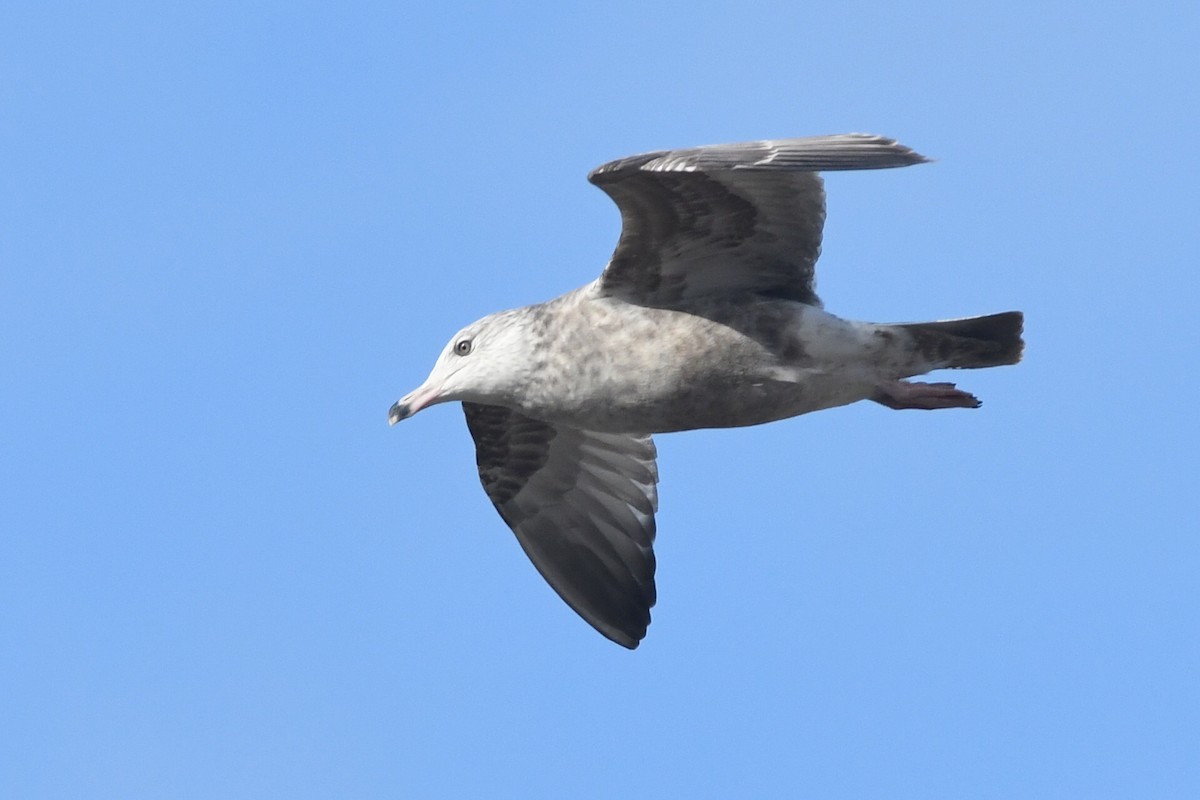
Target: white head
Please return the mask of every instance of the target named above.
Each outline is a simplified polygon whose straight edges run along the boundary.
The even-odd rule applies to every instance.
[[[462,400],[494,404],[509,405],[520,390],[529,367],[528,348],[523,317],[512,311],[504,311],[484,317],[459,331],[445,347],[424,383],[395,403],[389,411],[389,424],[394,424],[415,414],[423,408],[438,403]]]

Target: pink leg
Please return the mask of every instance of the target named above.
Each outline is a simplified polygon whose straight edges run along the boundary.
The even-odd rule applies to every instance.
[[[929,410],[951,408],[977,408],[982,404],[974,395],[956,389],[954,383],[917,383],[898,380],[879,384],[874,395],[869,399],[893,409],[916,409]]]

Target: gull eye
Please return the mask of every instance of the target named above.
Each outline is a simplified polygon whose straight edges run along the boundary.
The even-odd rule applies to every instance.
[[[454,346],[454,352],[460,356],[467,356],[472,350],[472,341],[468,338],[464,338],[457,341]]]

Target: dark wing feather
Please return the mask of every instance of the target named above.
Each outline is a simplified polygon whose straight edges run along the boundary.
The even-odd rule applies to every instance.
[[[599,291],[644,305],[667,306],[705,295],[746,291],[818,305],[813,283],[814,267],[820,252],[826,200],[819,171],[889,168],[924,162],[926,158],[888,138],[857,134],[842,135],[763,141],[648,153],[607,163],[594,170],[588,177],[616,202],[623,218],[619,243],[599,282]]]
[[[655,447],[650,437],[599,433],[540,422],[503,407],[464,402],[463,408],[477,451],[477,463],[483,488],[538,570],[567,604],[607,638],[633,649],[645,635],[655,600],[654,514],[657,509]]]

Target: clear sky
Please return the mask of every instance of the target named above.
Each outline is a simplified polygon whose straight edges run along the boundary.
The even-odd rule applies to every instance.
[[[5,3],[0,15],[0,790],[2,798],[418,798],[431,797],[1192,798],[1200,796],[1200,567],[1196,336],[1200,13],[1194,3],[612,3]],[[387,407],[423,379],[449,335],[483,313],[547,299],[595,278],[616,242],[618,214],[585,173],[607,159],[663,147],[849,131],[889,134],[937,160],[911,169],[831,176],[819,289],[830,311],[859,320],[906,321],[1024,309],[1028,347],[1022,365],[952,376],[985,402],[980,411],[898,412],[866,403],[752,429],[660,436],[659,600],[647,641],[630,653],[595,634],[538,577],[478,486],[471,442],[458,407],[441,405],[389,430]]]

